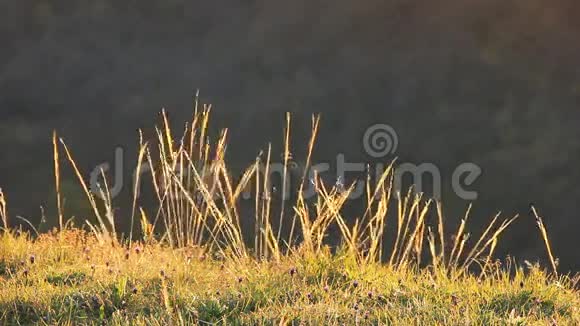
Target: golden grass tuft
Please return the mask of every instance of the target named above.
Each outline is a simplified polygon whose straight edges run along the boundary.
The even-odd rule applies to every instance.
[[[312,134],[306,150],[306,161],[296,200],[290,207],[283,200],[279,212],[274,212],[271,172],[272,164],[271,145],[245,170],[232,174],[226,163],[227,128],[214,140],[209,138],[210,105],[200,105],[196,97],[193,115],[178,138],[165,111],[161,113],[162,124],[155,129],[156,138],[147,141],[139,132],[139,149],[133,191],[129,237],[123,240],[118,234],[111,196],[104,171],[98,197],[90,190],[66,143],[54,133],[53,144],[59,230],[35,238],[9,230],[5,196],[0,190],[0,214],[5,232],[0,239],[0,321],[74,323],[85,318],[91,322],[106,321],[116,324],[187,324],[195,322],[279,323],[286,324],[296,322],[338,324],[343,323],[442,323],[469,324],[473,323],[579,321],[577,279],[559,275],[543,220],[533,208],[552,266],[551,273],[532,265],[527,272],[508,261],[504,266],[493,257],[502,234],[518,217],[502,218],[499,213],[473,242],[467,229],[471,205],[454,233],[451,243],[447,243],[443,205],[409,189],[405,194],[394,190],[394,161],[376,181],[367,176],[362,202],[364,209],[358,217],[344,216],[344,208],[355,185],[327,185],[319,175],[308,181],[308,174],[320,121],[318,116],[312,117]],[[77,177],[92,208],[96,223],[86,222],[89,232],[65,224],[60,191],[60,149]],[[286,189],[291,153],[290,142],[291,119],[288,113],[283,138],[284,143],[282,188]],[[148,212],[139,201],[143,182],[150,182],[158,208]],[[252,194],[254,212],[253,221],[243,220],[239,209],[244,194]],[[331,228],[338,229],[341,245],[332,253],[326,238]],[[313,182],[316,192],[315,200],[306,199],[303,192],[306,182]],[[395,239],[386,239],[386,230],[394,227]],[[248,230],[242,230],[242,222],[255,224]],[[436,216],[435,225],[428,224],[428,216]],[[142,176],[148,169],[151,178]]]
[[[346,250],[365,263],[385,263],[394,268],[406,268],[412,265],[421,265],[425,253],[429,254],[432,267],[444,267],[447,272],[462,274],[475,264],[480,265],[481,273],[485,275],[501,235],[517,217],[501,220],[498,213],[471,247],[466,227],[471,206],[453,237],[454,241],[451,247],[445,245],[444,220],[441,203],[436,203],[411,189],[405,194],[393,193],[394,162],[374,181],[368,176],[365,187],[366,195],[361,199],[366,208],[353,224],[351,219],[342,215],[343,208],[354,188],[354,183],[344,189],[336,185],[326,185],[317,174],[311,181],[307,179],[320,122],[318,115],[312,117],[312,134],[306,150],[306,161],[296,200],[290,211],[286,209],[286,201],[282,199],[276,231],[272,222],[276,217],[272,210],[271,163],[271,146],[264,157],[260,154],[253,165],[240,173],[236,183],[226,163],[227,128],[213,143],[208,135],[211,105],[200,105],[196,96],[193,116],[180,137],[175,137],[165,110],[161,112],[162,124],[156,128],[156,141],[146,141],[140,131],[138,157],[134,182],[129,243],[134,239],[134,221],[139,211],[142,237],[152,241],[155,229],[163,232],[159,240],[175,248],[198,246],[231,258],[243,259],[252,255],[256,258],[272,258],[279,261],[282,256],[297,249],[315,256],[325,249],[325,239],[331,225],[337,227]],[[100,187],[102,205],[88,187],[64,141],[59,139],[66,157],[77,177],[93,210],[97,224],[86,223],[100,242],[118,241],[111,198],[104,173]],[[243,195],[253,190],[255,213],[253,235],[243,234],[238,208]],[[156,212],[147,212],[138,202],[145,168],[151,172],[150,181],[158,203]],[[291,155],[291,117],[288,113],[284,133],[283,174],[281,187],[285,190]],[[59,226],[63,230],[63,216],[60,189],[59,147],[56,132],[53,136],[55,176],[57,195]],[[396,237],[391,248],[386,248],[385,230],[390,226],[387,220],[394,200]],[[315,204],[304,198],[303,190],[306,182],[313,182],[316,190]],[[538,217],[538,223],[552,262],[553,272],[557,270],[542,220]],[[427,225],[427,216],[434,212],[438,218],[436,228]],[[282,231],[286,218],[290,218],[290,230],[285,239]],[[0,201],[1,215],[6,227],[5,201]],[[253,237],[253,248],[246,247],[249,242],[245,237]]]

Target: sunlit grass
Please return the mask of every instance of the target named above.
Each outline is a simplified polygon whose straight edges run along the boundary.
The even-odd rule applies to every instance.
[[[1,258],[0,319],[3,323],[97,323],[105,321],[115,324],[166,324],[171,321],[180,324],[196,322],[258,323],[303,322],[317,324],[374,324],[378,323],[417,324],[488,324],[512,322],[567,325],[580,323],[580,299],[571,279],[564,277],[550,278],[537,265],[514,269],[511,277],[497,265],[483,279],[473,275],[464,275],[457,279],[447,276],[441,270],[391,267],[383,264],[363,264],[345,251],[332,255],[324,250],[315,256],[300,251],[276,261],[258,262],[251,258],[235,261],[206,253],[197,248],[177,249],[161,244],[134,243],[129,247],[100,244],[94,235],[76,230],[44,235],[33,241],[25,234],[6,233],[0,237]]]
[[[210,106],[200,108],[197,100],[193,117],[181,137],[176,137],[164,111],[155,141],[146,141],[141,133],[136,171],[150,170],[150,177],[136,173],[129,237],[122,237],[117,230],[113,205],[104,173],[98,196],[92,192],[64,140],[53,137],[59,228],[47,234],[33,234],[9,228],[7,201],[0,191],[0,215],[4,230],[0,236],[0,322],[14,324],[98,324],[102,323],[159,325],[202,323],[268,324],[462,324],[580,324],[580,297],[576,289],[578,278],[557,274],[557,266],[542,218],[533,210],[551,262],[550,271],[528,263],[522,266],[511,260],[500,262],[493,255],[501,236],[517,217],[502,218],[499,213],[479,235],[469,234],[467,211],[457,230],[445,230],[445,219],[441,204],[414,192],[401,193],[393,191],[393,164],[376,180],[367,179],[364,196],[360,199],[365,208],[357,217],[343,216],[343,208],[355,186],[326,185],[318,176],[308,180],[307,168],[310,163],[320,119],[313,116],[311,141],[306,146],[306,165],[295,202],[282,205],[279,212],[273,209],[273,191],[270,177],[272,150],[270,146],[247,170],[231,173],[226,165],[227,129],[212,143],[208,136]],[[70,221],[65,223],[60,191],[61,156],[74,171],[92,208],[94,219],[76,227]],[[142,207],[138,194],[143,182],[150,182],[157,202],[157,210],[149,211]],[[282,187],[285,188],[290,157],[290,118],[288,114],[284,138]],[[243,195],[249,192],[253,195],[254,215],[242,217],[238,207]],[[341,243],[338,248],[329,248],[326,237],[331,226],[339,230]],[[314,200],[304,198],[302,191],[306,181],[315,185],[317,195]],[[250,231],[242,230],[242,219],[255,225]],[[393,228],[395,238],[386,240],[386,231]],[[453,234],[452,243],[445,243],[449,234]]]

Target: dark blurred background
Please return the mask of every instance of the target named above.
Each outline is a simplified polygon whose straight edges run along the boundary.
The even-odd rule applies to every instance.
[[[342,152],[350,162],[370,160],[360,142],[367,127],[382,122],[395,128],[399,136],[398,162],[435,163],[442,171],[443,186],[451,184],[451,173],[460,163],[473,162],[482,167],[484,173],[470,189],[479,191],[470,225],[477,229],[499,210],[508,217],[519,212],[522,216],[504,237],[499,254],[510,253],[521,259],[545,258],[544,247],[528,208],[533,202],[543,215],[562,269],[580,270],[579,206],[580,120],[580,3],[576,0],[472,0],[416,1],[412,0],[322,1],[222,0],[202,1],[174,0],[18,1],[0,0],[0,185],[8,196],[12,220],[17,214],[38,223],[43,205],[47,219],[55,221],[53,174],[50,135],[54,128],[64,137],[85,173],[104,161],[113,162],[115,147],[125,148],[127,172],[136,158],[138,127],[150,132],[162,107],[166,108],[175,127],[180,127],[191,115],[193,93],[199,88],[203,101],[214,105],[212,128],[230,127],[228,158],[234,168],[243,168],[271,141],[280,148],[285,111],[294,112],[295,156],[305,153],[311,114],[321,112],[322,122],[316,160],[333,161]],[[74,178],[65,174],[64,188],[69,214],[83,215],[86,207]],[[445,188],[442,198],[451,226],[459,220],[469,203]],[[126,210],[132,192],[126,186],[116,204]]]

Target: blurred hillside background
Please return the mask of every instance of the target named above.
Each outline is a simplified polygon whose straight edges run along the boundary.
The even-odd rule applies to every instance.
[[[320,135],[316,160],[333,162],[340,152],[351,162],[369,162],[360,140],[368,126],[383,122],[396,128],[400,142],[396,153],[400,162],[433,163],[441,168],[444,185],[450,186],[453,169],[463,162],[474,162],[483,168],[483,174],[471,188],[479,193],[473,212],[472,226],[482,225],[500,209],[507,216],[519,213],[523,216],[503,238],[500,254],[510,253],[522,258],[544,257],[543,245],[527,207],[532,201],[544,216],[562,269],[580,270],[580,186],[580,64],[580,3],[576,0],[448,0],[438,1],[392,0],[201,1],[174,0],[18,1],[0,0],[0,185],[8,195],[10,213],[40,221],[40,204],[50,220],[55,216],[50,132],[55,129],[64,137],[86,174],[103,161],[113,161],[116,146],[126,148],[126,184],[130,184],[140,127],[150,133],[161,108],[166,108],[176,128],[190,118],[194,90],[200,89],[203,102],[213,103],[213,129],[230,128],[228,158],[235,169],[248,165],[270,140],[280,148],[285,111],[294,112],[294,154],[299,157],[306,149],[311,113],[322,114]],[[446,189],[442,198],[449,221],[456,224],[469,204]],[[84,203],[73,178],[65,187],[69,212],[81,216]],[[131,192],[127,185],[115,204],[127,211]]]

